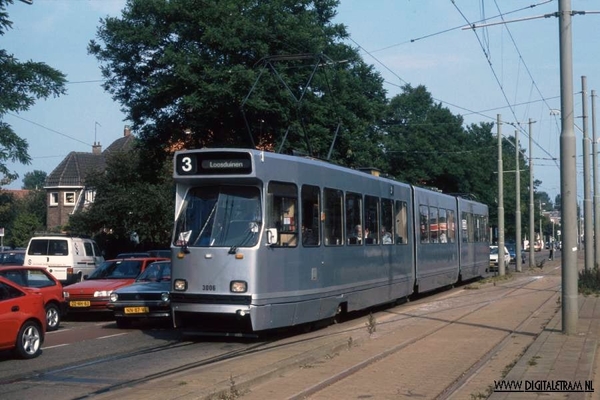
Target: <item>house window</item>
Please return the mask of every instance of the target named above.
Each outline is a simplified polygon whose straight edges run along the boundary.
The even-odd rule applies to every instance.
[[[95,199],[96,191],[94,190],[86,190],[85,193],[85,202],[86,204],[93,203]]]
[[[56,192],[51,192],[50,194],[49,205],[52,206],[57,206],[58,204],[58,193]]]
[[[75,192],[65,192],[64,195],[64,204],[67,205],[75,205]]]

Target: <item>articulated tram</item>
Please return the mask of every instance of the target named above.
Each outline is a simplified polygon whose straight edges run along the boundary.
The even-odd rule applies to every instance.
[[[417,292],[426,292],[465,280],[485,275],[489,264],[488,207],[480,203],[414,186],[314,159],[246,149],[200,149],[176,152],[174,159],[174,175],[176,186],[176,212],[172,246],[173,250],[171,299],[175,326],[217,332],[254,332],[303,324],[394,301]]]

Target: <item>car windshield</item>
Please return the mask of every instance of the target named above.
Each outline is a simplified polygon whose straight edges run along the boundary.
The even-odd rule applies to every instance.
[[[497,247],[495,248],[491,248],[490,250],[490,254],[498,254],[498,249]]]
[[[147,267],[138,277],[135,282],[152,282],[171,281],[171,262],[154,262]]]
[[[142,265],[142,261],[138,260],[122,259],[124,260],[117,260],[107,261],[101,264],[88,278],[88,280],[101,279],[135,279],[140,273]]]
[[[211,186],[209,187],[196,187],[188,191],[176,224],[174,243],[177,246],[202,247],[232,246],[239,247],[250,247],[257,244],[262,221],[260,194],[257,187],[243,187]]]

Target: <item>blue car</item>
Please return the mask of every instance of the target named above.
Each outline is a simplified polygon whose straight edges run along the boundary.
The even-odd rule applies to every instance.
[[[504,246],[508,249],[510,256],[510,262],[515,264],[516,260],[516,245],[513,243],[509,243]],[[525,252],[523,248],[521,250],[521,263],[525,263]]]
[[[157,261],[149,265],[137,278],[133,284],[118,289],[111,293],[110,300],[107,307],[113,311],[118,328],[129,328],[134,321],[138,321],[144,319],[169,320],[171,316],[170,298],[171,276],[171,261]]]

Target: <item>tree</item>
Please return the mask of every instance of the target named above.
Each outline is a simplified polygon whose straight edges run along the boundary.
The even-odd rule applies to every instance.
[[[23,180],[23,189],[34,190],[42,189],[44,187],[45,181],[47,177],[47,173],[43,171],[39,170],[34,170],[33,172],[29,172],[25,173]]]
[[[138,150],[113,153],[108,157],[106,170],[101,173],[96,173],[86,178],[86,186],[96,190],[96,197],[90,208],[71,216],[67,230],[80,233],[99,234],[98,243],[113,256],[120,251],[131,250],[134,246],[143,249],[168,247],[172,230],[174,210],[174,190],[170,163],[165,163],[160,173],[155,177],[153,182],[143,179],[145,165],[141,162]],[[139,245],[131,241],[134,231],[139,238]]]
[[[96,40],[91,41],[87,50],[99,60],[106,82],[104,86],[123,107],[142,141],[146,163],[155,160],[158,168],[174,144],[182,144],[189,148],[210,147],[254,147],[286,152],[295,149],[320,158],[327,157],[335,133],[339,131],[331,159],[344,165],[356,166],[380,156],[376,145],[378,132],[370,128],[377,121],[385,103],[385,94],[379,74],[361,60],[358,51],[340,42],[348,36],[344,25],[332,23],[338,0],[275,0],[267,2],[252,0],[128,0],[121,18],[102,18]]]
[[[27,141],[18,136],[11,126],[2,120],[3,116],[8,112],[26,111],[34,104],[36,99],[45,99],[51,96],[58,96],[65,93],[65,86],[66,78],[62,73],[41,62],[28,61],[22,63],[11,54],[2,49],[0,49],[0,106],[0,176],[0,184],[7,184],[18,178],[18,174],[8,168],[7,162],[29,164],[31,159],[27,152],[28,148]],[[10,0],[0,0],[0,35],[4,35],[6,31],[12,27],[12,23],[8,18],[6,6],[14,2]]]

